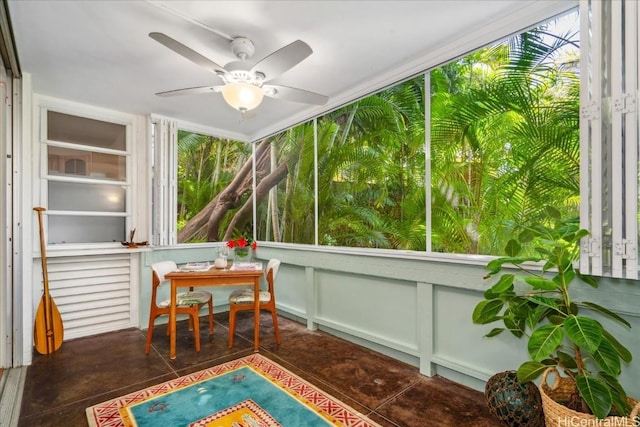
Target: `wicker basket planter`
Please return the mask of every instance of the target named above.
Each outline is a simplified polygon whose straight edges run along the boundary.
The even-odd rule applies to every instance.
[[[549,368],[544,373],[540,386],[539,386],[545,420],[546,427],[596,426],[609,427],[636,427],[640,426],[640,402],[634,399],[629,399],[630,404],[634,407],[629,416],[610,416],[604,419],[598,419],[593,415],[581,412],[575,411],[557,402],[569,401],[572,394],[576,391],[576,386],[572,378],[568,377],[561,377],[555,368]],[[553,384],[549,385],[547,381],[547,377],[549,373],[554,373],[555,379]]]

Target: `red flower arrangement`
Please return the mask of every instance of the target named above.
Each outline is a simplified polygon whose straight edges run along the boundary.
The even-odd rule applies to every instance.
[[[226,245],[228,248],[232,249],[236,247],[241,248],[245,248],[249,247],[253,250],[255,251],[256,250],[258,246],[256,241],[251,238],[246,238],[244,236],[234,240],[229,240]]]

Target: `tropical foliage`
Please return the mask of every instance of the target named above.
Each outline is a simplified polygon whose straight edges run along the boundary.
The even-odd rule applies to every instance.
[[[180,131],[178,141],[178,228],[180,232],[179,241],[184,242],[207,241],[207,221],[200,223],[193,220],[204,216],[213,199],[224,191],[235,178],[238,170],[251,159],[251,147],[241,143],[190,132]],[[225,216],[219,225],[224,228],[229,221]],[[243,197],[249,198],[246,192]],[[182,236],[188,233],[188,238]]]
[[[574,410],[591,413],[602,419],[611,414],[627,415],[630,411],[627,394],[618,380],[622,370],[622,362],[630,363],[632,355],[594,315],[601,315],[630,329],[630,323],[611,311],[597,304],[575,298],[572,290],[581,285],[599,287],[594,277],[580,274],[573,266],[579,255],[579,241],[589,233],[579,227],[577,219],[563,221],[557,209],[547,208],[543,222],[521,228],[517,239],[508,240],[505,250],[507,256],[492,260],[486,266],[489,271],[486,278],[499,275],[497,282],[484,293],[484,299],[475,307],[472,317],[474,323],[487,324],[498,322],[502,325],[491,330],[486,336],[492,337],[508,331],[518,338],[526,337],[528,350],[531,360],[524,362],[517,371],[518,380],[523,383],[534,380],[550,367],[558,368],[573,379],[580,397],[571,402],[564,402]],[[534,245],[536,256],[522,256],[523,245]],[[543,262],[543,269],[527,269],[526,262]],[[503,271],[505,266],[516,269]]]
[[[523,223],[541,214],[543,205],[553,205],[567,217],[577,213],[579,189],[579,140],[578,135],[579,81],[573,62],[559,63],[557,54],[570,43],[568,34],[553,38],[539,29],[471,54],[426,74],[402,83],[318,118],[316,123],[304,123],[259,142],[255,147],[256,165],[257,236],[258,240],[315,244],[316,218],[319,244],[330,245],[473,254],[499,254],[512,233],[509,222]],[[179,241],[223,241],[237,234],[251,234],[252,204],[251,146],[182,132],[180,142],[181,169],[179,195],[180,230]]]

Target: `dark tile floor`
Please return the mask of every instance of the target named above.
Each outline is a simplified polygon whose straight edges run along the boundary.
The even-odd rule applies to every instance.
[[[169,360],[168,340],[165,326],[155,326],[152,350],[148,356],[144,354],[145,331],[130,329],[64,342],[60,349],[51,355],[35,355],[32,365],[28,368],[21,409],[19,426],[87,426],[85,407],[252,353],[253,313],[239,313],[234,349],[228,349],[227,313],[217,314],[214,335],[207,336],[206,317],[201,318],[201,350],[199,354],[194,351],[193,337],[184,321],[178,324],[177,359]],[[269,314],[261,316],[261,354],[271,359],[369,417],[384,427],[461,426],[487,427],[502,425],[490,415],[481,393],[439,377],[426,377],[419,374],[416,368],[322,332],[308,330],[305,325],[280,317],[282,343],[276,346]]]

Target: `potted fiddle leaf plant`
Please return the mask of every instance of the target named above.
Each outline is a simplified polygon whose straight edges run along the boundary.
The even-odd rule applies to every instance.
[[[548,207],[544,223],[518,227],[518,237],[509,241],[506,247],[506,256],[492,260],[486,266],[488,273],[485,277],[498,279],[484,294],[484,298],[476,306],[472,315],[473,322],[482,325],[496,323],[502,324],[485,335],[491,337],[507,332],[520,339],[525,339],[531,360],[525,361],[517,370],[518,380],[522,383],[534,380],[543,375],[540,389],[547,425],[558,422],[558,407],[565,408],[590,419],[617,416],[630,421],[628,425],[636,425],[629,415],[636,401],[628,397],[619,380],[623,363],[630,363],[633,355],[603,325],[598,319],[607,318],[627,328],[631,327],[629,322],[614,312],[596,303],[577,299],[572,290],[580,286],[599,287],[594,277],[582,274],[573,266],[579,255],[580,239],[590,233],[580,228],[577,219],[562,220],[557,210]],[[545,377],[551,372],[563,382],[563,387],[548,387]],[[534,255],[523,255],[523,248],[527,245],[534,248]],[[547,415],[550,400],[558,406],[552,408],[556,413]],[[552,389],[568,389],[555,395]],[[637,404],[633,411],[637,414]]]

